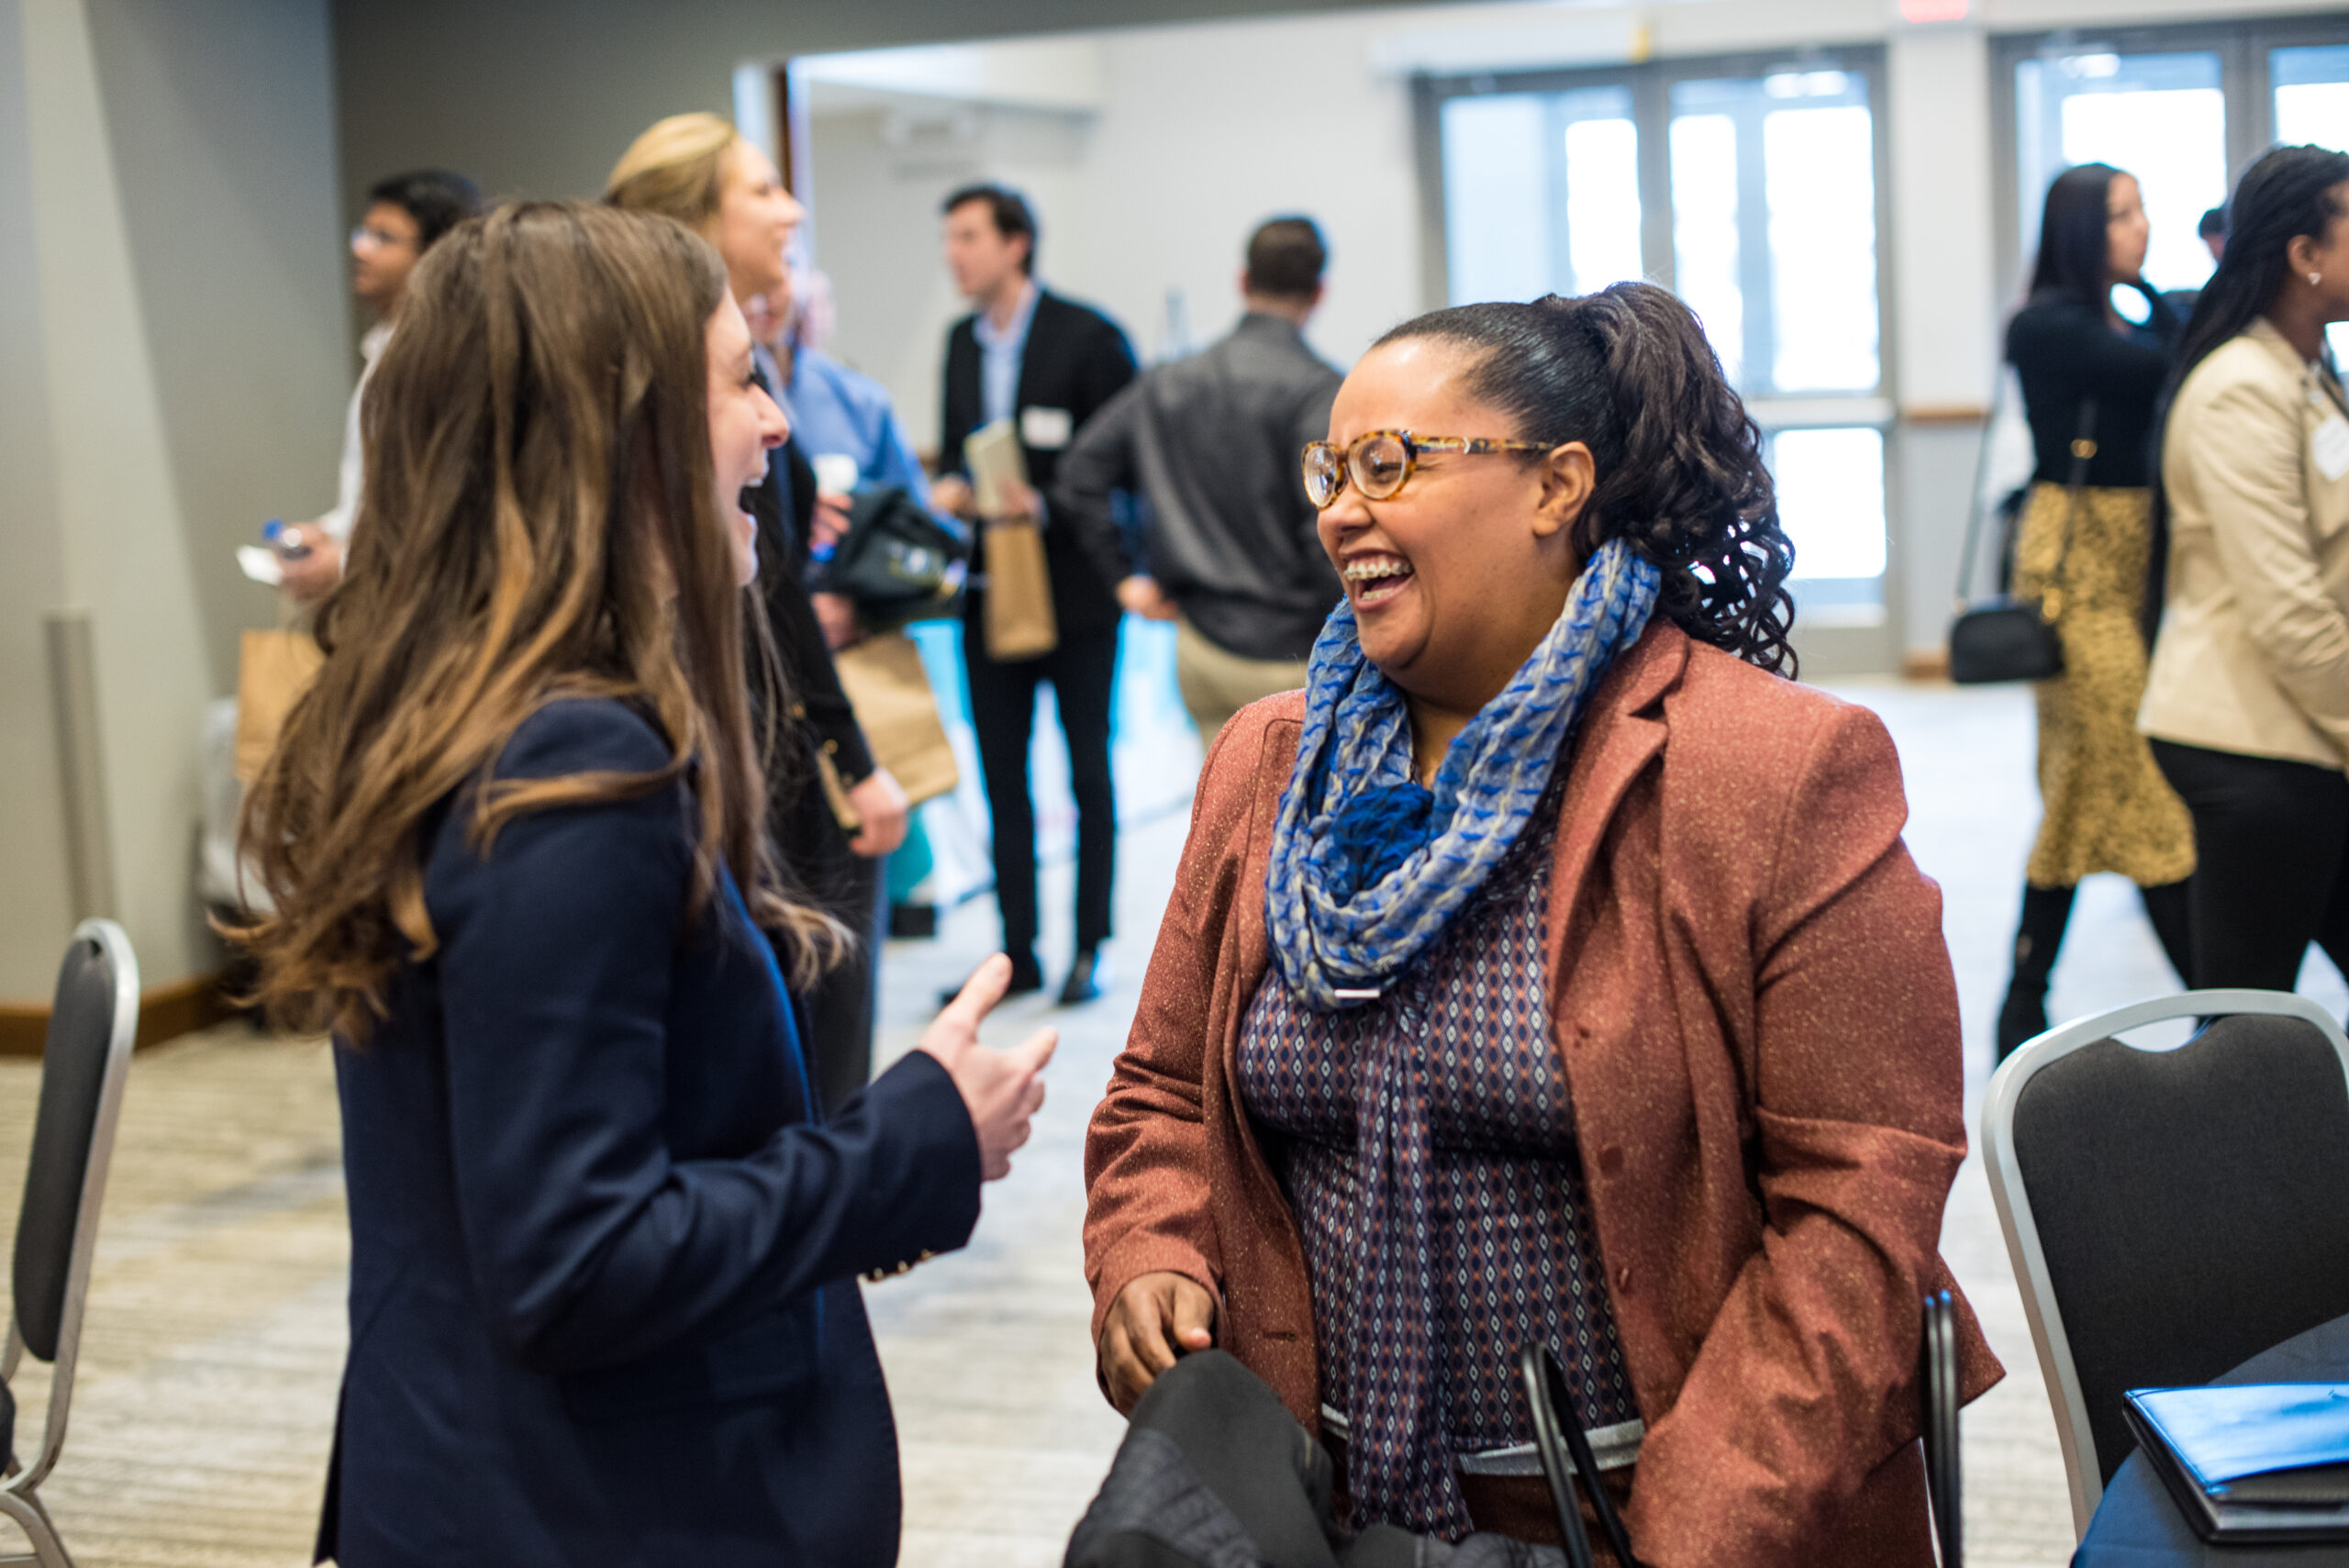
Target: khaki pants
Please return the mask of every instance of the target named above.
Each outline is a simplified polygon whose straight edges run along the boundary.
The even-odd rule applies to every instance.
[[[1200,734],[1203,745],[1211,747],[1222,726],[1241,708],[1263,697],[1306,686],[1310,665],[1305,661],[1268,661],[1245,658],[1225,651],[1197,631],[1186,619],[1176,624],[1176,675],[1181,696]]]

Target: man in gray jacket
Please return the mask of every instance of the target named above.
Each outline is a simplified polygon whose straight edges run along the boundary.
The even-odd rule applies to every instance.
[[[1195,356],[1154,368],[1119,393],[1087,422],[1059,463],[1052,500],[1052,527],[1069,527],[1130,611],[1177,623],[1177,675],[1184,700],[1207,744],[1237,709],[1264,695],[1304,685],[1312,643],[1342,589],[1317,538],[1317,515],[1301,486],[1300,452],[1307,442],[1326,438],[1330,408],[1342,376],[1306,346],[1301,329],[1320,300],[1327,251],[1317,227],[1307,217],[1280,217],[1263,224],[1250,239],[1241,286],[1246,312],[1230,334]],[[1113,515],[1113,495],[1122,489],[1147,501],[1146,521],[1129,536]]]

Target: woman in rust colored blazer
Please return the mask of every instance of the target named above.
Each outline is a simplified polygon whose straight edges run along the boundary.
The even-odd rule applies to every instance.
[[[1350,374],[1305,473],[1347,593],[1316,650],[1310,687],[1244,709],[1213,748],[1132,1031],[1088,1135],[1086,1254],[1104,1387],[1124,1410],[1186,1351],[1228,1349],[1338,1450],[1355,1529],[1380,1521],[1454,1540],[1477,1528],[1539,1539],[1546,1508],[1508,1369],[1528,1338],[1557,1350],[1602,1462],[1627,1471],[1631,1543],[1648,1564],[1932,1564],[1918,1441],[1920,1299],[1952,1281],[1936,1251],[1946,1193],[1963,1156],[1961,1033],[1937,891],[1907,855],[1898,756],[1875,716],[1787,680],[1790,562],[1752,425],[1685,306],[1661,288],[1628,283],[1586,298],[1441,310],[1391,331]],[[2000,1370],[1963,1312],[1964,1392],[1977,1395]]]

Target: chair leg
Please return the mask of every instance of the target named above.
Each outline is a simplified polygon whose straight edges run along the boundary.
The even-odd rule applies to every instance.
[[[15,1521],[24,1531],[32,1544],[35,1561],[43,1568],[74,1568],[73,1561],[60,1539],[38,1496],[0,1491],[0,1512]]]

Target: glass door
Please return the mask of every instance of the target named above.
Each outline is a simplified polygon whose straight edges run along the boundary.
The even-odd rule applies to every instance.
[[[1881,351],[1874,125],[1865,75],[1835,68],[1675,80],[1668,88],[1673,276],[1765,432],[1782,521],[1796,547],[1795,594],[1800,616],[1815,625],[1868,626],[1883,622],[1887,561]]]

